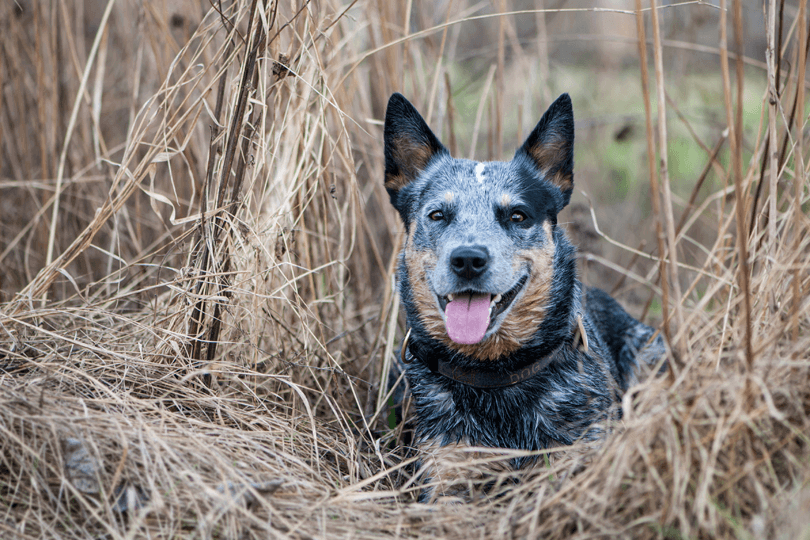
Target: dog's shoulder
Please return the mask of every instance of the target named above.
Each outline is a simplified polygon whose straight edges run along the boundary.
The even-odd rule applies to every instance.
[[[588,317],[592,320],[619,373],[619,383],[623,391],[636,382],[641,371],[654,365],[665,355],[665,345],[662,337],[656,334],[654,329],[630,316],[619,303],[603,290],[593,287],[586,287],[585,291],[583,305]]]

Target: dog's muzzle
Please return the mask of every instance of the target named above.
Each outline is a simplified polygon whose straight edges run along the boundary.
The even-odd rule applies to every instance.
[[[485,292],[467,291],[438,297],[439,303],[444,312],[447,331],[450,339],[459,344],[474,344],[480,342],[496,322],[497,318],[508,308],[527,282],[529,276],[524,276],[510,290],[503,294],[493,294]]]

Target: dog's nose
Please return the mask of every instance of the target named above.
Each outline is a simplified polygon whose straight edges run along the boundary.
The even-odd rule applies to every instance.
[[[453,250],[450,256],[450,264],[453,271],[462,278],[469,280],[480,276],[485,272],[490,261],[490,257],[487,249],[483,246],[463,246]]]

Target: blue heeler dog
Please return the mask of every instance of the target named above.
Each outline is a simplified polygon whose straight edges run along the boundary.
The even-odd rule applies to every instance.
[[[453,493],[452,483],[466,479],[454,471],[460,458],[449,453],[470,446],[534,450],[601,437],[605,421],[616,415],[616,402],[636,377],[636,369],[656,363],[665,353],[663,340],[651,328],[630,317],[616,301],[599,289],[583,287],[577,278],[574,249],[557,223],[557,215],[569,202],[573,189],[574,120],[571,99],[564,93],[549,108],[510,162],[479,162],[452,158],[413,106],[399,93],[389,99],[384,126],[385,186],[404,223],[407,235],[399,260],[398,281],[410,331],[400,352],[416,411],[416,441],[429,474],[441,493]],[[525,460],[515,459],[509,466],[520,467]]]

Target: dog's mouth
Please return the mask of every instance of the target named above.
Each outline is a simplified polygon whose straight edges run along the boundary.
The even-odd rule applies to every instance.
[[[527,275],[521,278],[514,287],[502,294],[481,293],[474,291],[464,291],[438,297],[439,303],[444,312],[447,331],[450,339],[459,344],[474,344],[480,342],[489,330],[494,327],[499,316],[507,310],[515,298],[525,285],[528,279]]]

